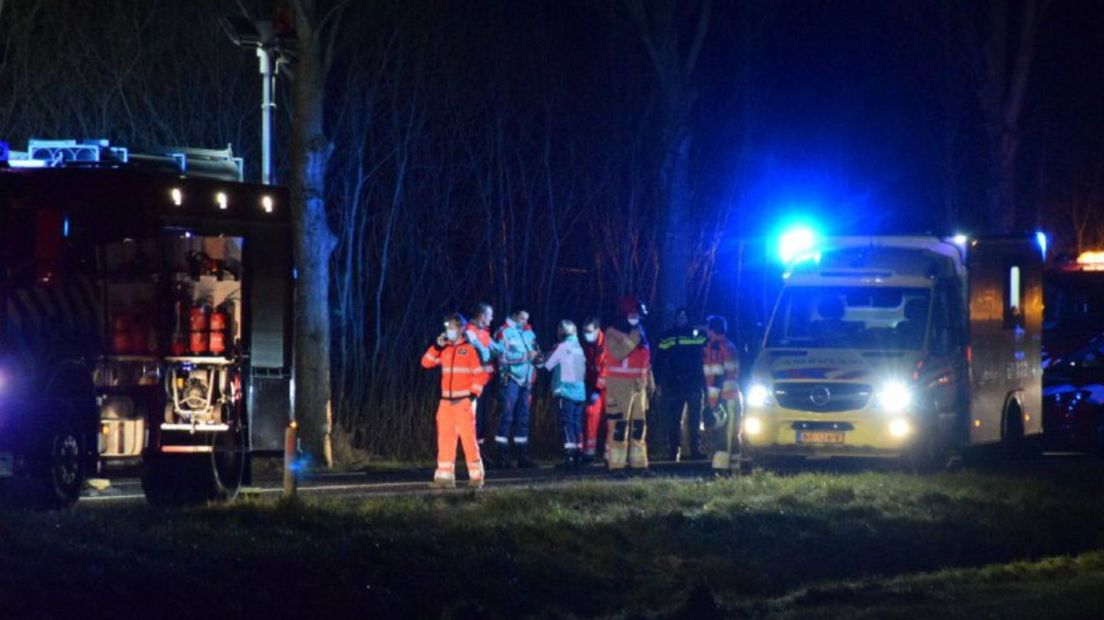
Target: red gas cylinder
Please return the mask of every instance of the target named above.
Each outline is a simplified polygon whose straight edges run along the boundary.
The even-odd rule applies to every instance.
[[[189,351],[194,355],[204,355],[209,353],[209,335],[208,331],[209,325],[210,307],[201,302],[193,305],[189,312],[189,326],[190,330],[189,345]]]
[[[189,350],[194,355],[206,355],[209,351],[209,332],[205,331],[194,331],[190,333],[189,344]]]
[[[226,349],[226,333],[228,321],[228,315],[224,307],[220,306],[211,313],[209,323],[210,327],[209,344],[210,352],[215,355],[220,355],[224,353]]]
[[[189,328],[191,332],[204,331],[208,330],[210,309],[205,303],[200,302],[193,305],[189,312]]]

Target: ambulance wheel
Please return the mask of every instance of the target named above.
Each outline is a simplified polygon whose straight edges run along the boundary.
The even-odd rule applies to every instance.
[[[207,446],[214,448],[212,452],[193,454],[156,454],[147,457],[142,482],[143,490],[149,503],[156,506],[181,506],[202,504],[211,501],[230,501],[236,497],[244,479],[246,467],[246,455],[244,443],[244,433],[238,429],[214,435]]]
[[[1008,406],[1003,417],[1001,446],[1002,456],[1007,459],[1018,459],[1023,457],[1026,453],[1023,415],[1022,411],[1017,403],[1011,402]]]
[[[71,507],[77,503],[86,477],[88,464],[85,453],[86,439],[71,424],[62,424],[42,436],[39,454],[36,459],[32,476],[32,501],[35,506],[49,510],[65,509]]]

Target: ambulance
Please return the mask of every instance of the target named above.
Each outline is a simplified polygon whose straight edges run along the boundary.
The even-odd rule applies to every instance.
[[[746,406],[741,428],[742,460],[753,462],[783,457],[814,459],[866,457],[896,459],[937,466],[967,447],[987,445],[1018,453],[1042,434],[1040,345],[1043,313],[1043,255],[1036,237],[944,238],[916,236],[834,237],[811,243],[790,265],[746,388]]]

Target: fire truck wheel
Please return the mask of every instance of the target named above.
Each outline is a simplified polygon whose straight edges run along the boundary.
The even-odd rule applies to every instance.
[[[246,464],[246,449],[243,429],[238,425],[233,430],[217,435],[214,443],[215,449],[211,456],[210,465],[210,476],[207,492],[210,499],[220,501],[228,501],[233,499],[237,496],[245,476]]]
[[[239,430],[215,435],[209,445],[216,449],[211,453],[189,454],[160,454],[147,456],[142,484],[147,500],[154,506],[181,506],[201,504],[210,501],[229,501],[236,497],[244,477],[245,465],[244,434]]]
[[[57,427],[43,436],[44,445],[34,472],[35,502],[40,507],[51,510],[69,508],[77,503],[86,477],[86,461],[84,453],[85,439],[72,425],[64,424]]]

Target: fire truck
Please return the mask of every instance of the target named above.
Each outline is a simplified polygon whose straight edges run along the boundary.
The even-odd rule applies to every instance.
[[[1034,238],[1012,238],[859,237],[827,239],[808,248],[789,269],[748,384],[741,439],[745,459],[861,457],[903,458],[921,464],[938,466],[967,446],[994,445],[1018,453],[1036,444],[1042,433],[1040,345],[1043,313],[1042,254]]]
[[[160,149],[138,154],[103,140],[31,140],[25,153],[0,149],[0,484],[15,498],[51,508],[75,504],[87,478],[117,467],[140,464],[145,495],[153,504],[189,503],[232,498],[249,478],[251,456],[280,453],[292,399],[291,344],[293,270],[286,189],[242,183],[242,163],[230,150]]]

